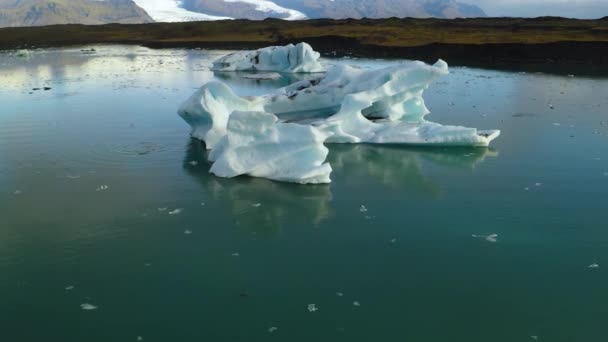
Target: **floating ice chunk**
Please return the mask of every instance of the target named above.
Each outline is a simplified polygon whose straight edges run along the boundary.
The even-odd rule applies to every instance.
[[[19,195],[23,193],[22,192],[21,190],[15,190],[13,194],[15,195]]]
[[[198,164],[198,162],[196,161],[190,161],[189,164],[193,166],[199,165]]]
[[[271,73],[255,73],[243,75],[242,78],[248,79],[259,80],[274,80],[282,78],[281,74],[274,72]]]
[[[261,206],[261,203],[255,203],[251,204],[251,206],[257,208]]]
[[[537,337],[539,336],[533,335],[529,337],[531,338],[531,339],[536,341],[540,338]]]
[[[354,306],[358,307],[362,305],[357,301],[354,301],[353,303],[353,307]]]
[[[361,205],[359,209],[359,211],[363,213],[368,211],[368,210],[365,205]]]
[[[65,288],[66,291],[70,291],[74,289],[75,287],[71,285],[66,287]]]
[[[80,306],[82,310],[96,310],[97,308],[97,306],[87,303],[83,303],[85,304],[81,304]]]
[[[336,295],[339,297],[341,297],[345,295],[341,292],[336,292]]]
[[[394,238],[390,240],[391,243],[395,243],[398,241],[396,240],[398,239]]]
[[[143,341],[143,337],[141,336],[137,336],[137,341]]]
[[[175,215],[180,214],[183,210],[183,208],[180,208],[173,210],[167,213],[170,215]]]
[[[238,257],[241,255],[237,252],[235,252],[230,255],[234,257]]]
[[[591,268],[599,268],[599,264],[595,263],[591,264],[588,266],[586,267]]]
[[[186,229],[184,232],[185,235],[189,235],[193,233],[191,232],[193,231]]]
[[[247,175],[281,181],[300,183],[330,183],[331,167],[325,161],[329,150],[322,144],[328,136],[312,126],[278,122],[277,117],[272,114],[260,112],[233,112],[228,123],[228,134],[219,141],[209,155],[209,159],[215,163],[211,166],[210,172],[218,176],[231,178],[241,175]]]
[[[314,51],[311,46],[303,42],[296,45],[291,44],[284,46],[276,46],[268,47],[252,51],[246,51],[236,52],[223,57],[213,62],[212,70],[217,71],[271,71],[291,73],[309,73],[322,72],[326,71],[319,61],[320,54]]]
[[[308,307],[308,311],[311,312],[316,312],[318,309],[316,305],[314,304],[309,304]]]
[[[156,209],[160,212],[163,212],[167,210],[169,208],[165,207],[160,207],[162,208],[158,208]]]
[[[272,333],[278,330],[278,328],[273,326],[274,327],[270,327],[268,330],[269,333]]]
[[[101,185],[95,190],[98,191],[104,191],[109,189],[109,186],[107,185]]]
[[[498,234],[492,234],[488,235],[472,235],[472,237],[477,238],[481,238],[489,242],[490,242],[494,243],[498,241],[497,240]]]

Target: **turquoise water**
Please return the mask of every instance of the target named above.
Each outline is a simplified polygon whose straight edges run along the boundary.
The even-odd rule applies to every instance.
[[[0,55],[0,341],[439,341],[604,341],[608,336],[608,182],[608,79],[458,68],[428,89],[425,96],[432,121],[503,131],[490,149],[442,148],[406,148],[395,146],[331,145],[329,159],[334,170],[331,185],[303,186],[250,178],[222,179],[209,175],[204,147],[188,137],[189,128],[175,113],[180,103],[205,81],[220,77],[243,95],[261,94],[294,80],[256,81],[233,75],[215,75],[206,68],[222,51],[149,50],[136,47],[104,46],[91,55],[72,49],[37,51],[27,58]],[[345,59],[326,61],[370,67],[399,62]]]

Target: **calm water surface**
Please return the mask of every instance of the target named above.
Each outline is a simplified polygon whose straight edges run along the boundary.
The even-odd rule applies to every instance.
[[[451,75],[432,85],[425,95],[434,122],[503,130],[491,149],[436,149],[347,145],[330,146],[333,184],[326,186],[303,186],[250,178],[222,179],[209,175],[204,146],[188,137],[189,128],[176,114],[176,109],[198,86],[215,77],[229,83],[241,95],[263,94],[294,80],[260,81],[242,79],[238,74],[213,75],[207,68],[223,51],[148,50],[143,48],[103,46],[91,55],[76,49],[38,51],[24,59],[0,53],[0,341],[376,341],[607,341],[608,333],[608,207],[608,79],[453,68]],[[364,67],[393,64],[399,62],[344,59],[326,62],[355,64]],[[482,237],[498,233],[495,243]],[[91,304],[96,310],[83,310],[81,304]]]

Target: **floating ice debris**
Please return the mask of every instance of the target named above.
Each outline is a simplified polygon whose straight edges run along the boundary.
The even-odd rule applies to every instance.
[[[600,264],[594,263],[586,267],[591,268],[597,268],[600,266],[598,265]]]
[[[257,208],[261,206],[261,203],[253,203],[255,204],[251,204],[251,206]]]
[[[270,327],[268,330],[269,333],[272,333],[278,330],[278,328],[273,326],[274,327]]]
[[[70,291],[74,289],[75,287],[71,285],[66,287],[65,288],[66,291]]]
[[[354,301],[353,303],[353,307],[354,306],[358,307],[362,305],[357,301]]]
[[[96,190],[97,191],[104,191],[109,189],[109,186],[107,185],[103,185],[99,186]]]
[[[198,165],[198,162],[196,161],[190,161],[189,164],[192,164],[190,165],[194,166]]]
[[[314,304],[309,304],[308,307],[308,311],[311,312],[316,312],[318,309],[316,305]]]
[[[23,193],[22,192],[21,190],[15,190],[13,194],[15,195],[19,195]]]
[[[359,209],[359,211],[363,213],[368,211],[368,209],[364,206],[366,205],[361,205]]]
[[[530,338],[536,341],[538,340],[538,336],[534,335],[533,335],[531,336],[530,337]]]
[[[497,130],[484,131],[458,126],[446,126],[426,121],[423,117],[429,113],[422,97],[423,92],[433,80],[448,73],[447,64],[440,60],[434,65],[414,62],[378,69],[364,69],[341,65],[334,66],[326,74],[292,84],[267,95],[250,97],[239,97],[224,83],[213,81],[204,85],[181,106],[178,113],[192,128],[191,136],[204,141],[207,148],[212,150],[208,159],[214,163],[210,171],[221,178],[245,175],[299,183],[329,183],[331,168],[325,161],[327,150],[323,143],[359,143],[470,146],[486,146],[501,133]],[[258,54],[249,52],[230,62],[225,58],[215,64],[217,68],[239,70],[233,63],[249,55],[246,65],[262,63],[255,60]]]
[[[183,210],[183,208],[180,208],[173,210],[167,213],[170,215],[175,215],[180,214]]]
[[[80,306],[82,310],[96,310],[97,308],[97,306],[87,303],[83,303],[85,304],[81,304]]]
[[[234,257],[238,257],[241,255],[237,252],[235,252],[230,255]]]
[[[475,235],[475,234],[471,236],[475,238],[481,238],[489,242],[493,242],[493,243],[497,242],[497,240],[498,234],[482,235]]]
[[[554,126],[561,126],[561,124],[559,123],[553,123]]]
[[[205,202],[200,202],[202,203],[199,205],[204,206],[207,204]]]
[[[256,73],[254,74],[250,74],[244,75],[241,77],[247,79],[260,80],[274,80],[278,79],[282,77],[279,73]]]
[[[192,234],[192,231],[191,231],[187,229],[187,230],[184,231],[185,236],[186,235],[188,235]]]
[[[141,336],[137,336],[137,341],[143,341],[143,337]]]
[[[339,297],[341,297],[345,295],[341,292],[336,292],[336,295]]]
[[[161,207],[163,208],[158,208],[156,209],[160,212],[163,212],[167,210],[169,208],[165,207]]]
[[[291,44],[284,46],[276,46],[268,47],[252,51],[246,51],[236,52],[223,57],[213,62],[212,70],[217,71],[274,71],[292,73],[307,73],[324,72],[325,68],[319,63],[320,54],[314,51],[311,46],[306,43],[300,43],[296,45]]]
[[[71,179],[77,179],[81,177],[80,175],[73,175],[70,174],[66,175],[66,178]]]
[[[537,183],[539,182],[535,183],[536,188],[537,187],[539,187],[543,184],[541,183]]]
[[[145,262],[144,267],[149,267],[153,264],[149,263],[146,263]]]
[[[394,238],[390,240],[391,243],[395,243],[398,241],[396,240],[398,239]]]

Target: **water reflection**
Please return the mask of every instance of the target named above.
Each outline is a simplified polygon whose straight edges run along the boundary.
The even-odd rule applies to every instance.
[[[356,186],[364,182],[385,186],[393,191],[425,193],[432,195],[438,194],[441,190],[436,180],[431,173],[425,171],[423,165],[426,161],[445,170],[456,169],[472,169],[487,157],[497,156],[498,152],[485,148],[406,148],[398,146],[388,146],[357,144],[331,144],[328,160],[334,170],[332,174],[333,185],[303,185],[284,183],[249,177],[239,177],[231,179],[216,177],[207,172],[212,165],[207,160],[208,153],[203,143],[192,138],[188,143],[183,161],[184,169],[199,183],[212,199],[228,207],[238,226],[249,231],[272,234],[279,233],[288,225],[298,222],[315,227],[332,216],[332,188],[343,185]],[[191,167],[194,162],[198,167]]]

